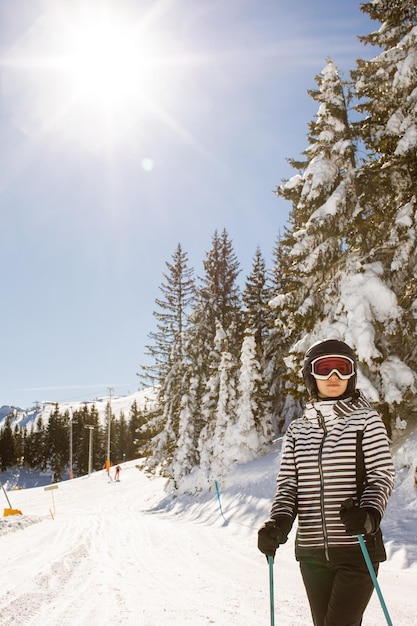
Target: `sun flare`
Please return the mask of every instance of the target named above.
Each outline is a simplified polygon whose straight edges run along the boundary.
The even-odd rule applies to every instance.
[[[130,101],[144,99],[153,90],[151,68],[155,63],[155,54],[151,41],[146,39],[145,34],[125,23],[113,22],[108,15],[97,21],[92,15],[85,19],[81,29],[73,33],[73,39],[69,42],[68,59],[68,78],[78,102],[98,110],[115,111]]]
[[[172,72],[173,60],[172,39],[159,28],[157,11],[135,16],[116,4],[79,3],[51,4],[49,11],[16,43],[7,62],[10,75],[9,85],[13,101],[18,103],[14,112],[15,121],[25,132],[42,134],[55,133],[93,145],[107,144],[118,141],[129,133],[131,129],[145,126],[144,119],[148,116],[158,117],[168,124],[171,117],[165,108],[169,102],[169,77]]]

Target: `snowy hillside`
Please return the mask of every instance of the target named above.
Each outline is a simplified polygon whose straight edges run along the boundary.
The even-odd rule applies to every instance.
[[[0,429],[4,426],[5,421],[8,416],[13,415],[12,426],[18,425],[22,427],[26,425],[29,427],[32,423],[36,423],[39,417],[43,418],[44,422],[47,422],[49,416],[55,409],[55,403],[51,401],[43,401],[36,406],[29,408],[24,408],[7,405],[0,406]],[[132,405],[136,401],[138,408],[142,408],[151,401],[154,395],[154,391],[150,388],[123,396],[112,396],[111,401],[112,413],[117,420],[122,410],[127,416]],[[64,413],[68,410],[69,414],[85,407],[91,408],[94,404],[98,412],[100,421],[104,424],[106,408],[110,400],[110,396],[105,396],[86,401],[76,401],[64,403],[59,403],[60,412]]]
[[[280,445],[278,441],[271,453],[253,462],[235,467],[219,486],[221,509],[215,492],[173,497],[164,492],[164,479],[150,479],[138,470],[134,462],[123,463],[120,483],[109,479],[105,472],[60,483],[56,489],[33,488],[6,491],[12,506],[24,514],[0,518],[0,552],[4,558],[0,574],[0,624],[19,626],[100,626],[112,624],[123,626],[165,626],[172,623],[181,626],[256,626],[270,623],[268,565],[256,547],[257,528],[267,516],[274,492]],[[383,524],[389,559],[381,568],[379,580],[394,626],[412,626],[417,614],[417,533],[416,528],[417,490],[414,486],[414,468],[417,458],[417,436],[417,432],[404,443],[397,441],[395,455],[397,482]],[[274,567],[276,625],[303,626],[312,622],[293,551],[293,533],[290,541],[278,550]],[[364,626],[382,626],[386,621],[375,593],[365,615]],[[9,506],[4,495],[0,494],[5,507]],[[8,485],[8,477],[4,474],[1,479]]]

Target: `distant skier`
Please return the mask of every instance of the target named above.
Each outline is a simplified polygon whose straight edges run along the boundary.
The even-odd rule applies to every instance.
[[[353,350],[342,341],[330,339],[313,345],[306,353],[303,368],[303,377],[310,398],[301,417],[291,422],[287,430],[277,482],[277,491],[273,501],[269,520],[260,528],[258,535],[258,547],[265,555],[274,557],[276,549],[285,542],[297,515],[298,521],[295,549],[315,626],[360,626],[364,611],[372,594],[373,584],[361,552],[358,535],[364,535],[375,572],[380,562],[387,558],[379,525],[393,486],[394,472],[386,430],[381,418],[356,388],[357,360]]]
[[[120,479],[120,469],[121,471],[120,465],[117,465],[115,469],[115,478],[114,476],[115,481],[119,481]]]

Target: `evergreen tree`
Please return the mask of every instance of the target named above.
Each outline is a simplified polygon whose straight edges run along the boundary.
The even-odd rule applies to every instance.
[[[26,453],[28,446],[27,444],[28,440],[28,429],[27,424],[26,422],[22,430],[21,437],[21,444],[22,446],[20,454],[21,464],[25,466],[30,466],[30,462],[29,464],[27,457],[26,459]]]
[[[277,320],[293,340],[298,338],[300,328],[310,331],[318,318],[323,317],[323,286],[333,278],[343,261],[346,249],[346,236],[355,204],[355,166],[352,133],[348,120],[346,102],[343,83],[333,62],[328,61],[321,74],[315,78],[319,88],[315,90],[309,90],[309,94],[320,105],[315,119],[310,123],[309,144],[304,153],[307,158],[304,164],[303,173],[296,175],[277,189],[277,194],[291,201],[290,225],[280,242],[281,253],[280,258],[289,258],[286,267],[280,267],[282,291],[274,303],[281,311]],[[299,168],[300,163],[294,165]]]
[[[382,23],[379,29],[362,40],[366,43],[378,45],[383,51],[369,61],[359,60],[352,76],[359,103],[356,110],[363,116],[354,126],[355,139],[364,149],[364,160],[352,177],[352,164],[347,161],[341,172],[345,181],[354,180],[354,187],[350,186],[353,203],[345,202],[346,211],[337,213],[338,223],[330,223],[334,236],[339,237],[340,245],[329,248],[337,254],[323,257],[324,263],[316,263],[317,249],[304,259],[304,269],[311,262],[312,274],[320,287],[320,292],[308,282],[308,275],[302,272],[301,277],[309,288],[310,300],[296,301],[297,314],[282,318],[290,326],[299,327],[299,342],[295,332],[292,344],[294,359],[286,359],[286,366],[294,372],[294,383],[299,369],[299,358],[314,340],[331,335],[345,339],[358,353],[362,386],[366,384],[372,400],[389,420],[396,416],[405,419],[416,410],[415,391],[417,379],[417,348],[415,343],[417,298],[416,287],[416,199],[415,195],[417,134],[415,121],[416,63],[416,3],[376,1],[362,5],[361,9]],[[300,251],[309,250],[310,226],[317,213],[316,208],[303,227],[292,231],[293,240],[286,252],[297,262]],[[285,313],[288,300],[285,293],[275,302]],[[298,179],[288,187],[290,195],[299,189],[301,183]],[[289,283],[295,275],[299,276],[300,263],[294,263]],[[328,239],[318,239],[327,246]]]
[[[101,427],[97,407],[93,404],[90,409],[86,404],[80,409],[73,412],[73,430],[74,468],[75,474],[79,476],[87,474],[89,465],[90,439],[90,430],[86,426],[93,426],[92,445],[92,462],[93,470],[98,470],[104,467],[107,454],[106,449],[107,442],[106,437],[107,432]]]
[[[227,435],[228,442],[227,455],[230,464],[236,462],[247,462],[256,458],[272,440],[272,426],[271,415],[267,412],[267,404],[262,401],[264,397],[263,389],[264,385],[261,374],[261,366],[257,358],[256,341],[254,335],[248,334],[243,341],[238,383],[237,418],[235,425],[230,425]]]
[[[275,303],[275,309],[280,309],[277,305],[277,297],[284,301],[285,293],[290,290],[291,263],[289,254],[282,243],[282,236],[278,235],[273,252],[273,264],[271,272],[271,284],[268,301],[271,312],[269,319],[271,327],[264,343],[264,348],[262,360],[262,373],[265,383],[270,404],[273,431],[278,434],[284,430],[287,412],[284,408],[287,399],[284,378],[287,372],[284,360],[291,345],[291,339],[284,324],[280,323],[281,316],[276,314],[271,306],[273,298]]]
[[[197,448],[197,442],[195,421],[198,393],[198,378],[191,377],[187,379],[187,385],[183,387],[185,391],[182,397],[179,418],[179,428],[177,446],[174,452],[172,463],[172,475],[174,488],[178,488],[180,483],[184,483],[184,477],[190,474],[197,465],[199,460]]]
[[[163,388],[159,394],[160,417],[158,421],[162,426],[158,433],[153,439],[153,456],[149,463],[159,467],[159,471],[167,476],[172,476],[171,467],[171,462],[174,456],[179,432],[179,422],[181,407],[182,389],[181,384],[181,372],[183,369],[183,362],[177,362],[172,366],[163,383]]]
[[[85,432],[84,425],[89,423],[89,412],[88,408],[85,404],[82,408],[73,411],[72,416],[72,426],[73,448],[73,473],[74,477],[84,475],[88,469],[88,451],[85,453],[83,442],[85,437]]]
[[[362,268],[377,287],[381,296],[385,291],[384,300],[390,300],[390,310],[383,315],[377,302],[371,309],[372,317],[373,349],[362,357],[362,369],[378,392],[381,409],[403,419],[414,413],[416,405],[414,388],[417,380],[416,312],[417,306],[416,240],[417,230],[416,182],[417,178],[417,113],[415,104],[417,85],[417,2],[408,0],[393,2],[378,0],[361,5],[361,10],[380,23],[376,31],[360,39],[366,44],[378,46],[378,54],[369,61],[358,59],[356,69],[352,73],[359,102],[357,108],[362,117],[357,124],[357,133],[366,151],[367,157],[358,174],[359,205],[355,218],[356,245],[361,256]],[[408,383],[399,388],[394,400],[392,392],[392,371],[408,369]]]
[[[151,453],[151,447],[150,443],[154,433],[148,431],[146,427],[148,420],[146,409],[139,409],[136,400],[132,403],[129,415],[129,423],[130,439],[132,447],[129,454],[129,458],[142,457],[148,457]]]
[[[113,464],[122,462],[131,457],[127,457],[129,446],[128,442],[129,436],[129,430],[124,411],[120,411],[119,419],[114,421],[113,430],[114,428],[113,441],[113,449],[112,456],[114,460]]]
[[[68,433],[68,424],[60,414],[58,405],[56,405],[54,411],[49,417],[48,423],[46,429],[45,444],[47,452],[48,463],[53,473],[53,482],[61,481],[65,469],[68,463],[69,442]]]
[[[14,443],[13,441],[14,449],[14,464],[22,465],[24,454],[24,433],[18,424],[16,424],[13,431],[13,437]]]
[[[356,69],[351,72],[359,102],[357,109],[363,117],[356,125],[356,131],[365,148],[367,157],[359,173],[358,184],[361,205],[355,222],[356,242],[369,260],[377,259],[382,255],[392,257],[397,246],[396,240],[390,242],[390,235],[395,225],[402,226],[402,239],[407,244],[408,235],[403,216],[404,208],[411,202],[411,211],[415,204],[415,182],[417,178],[417,116],[415,104],[415,91],[417,87],[417,63],[416,58],[417,36],[417,9],[415,1],[403,0],[388,2],[384,0],[362,4],[360,9],[381,24],[377,31],[360,38],[365,44],[375,45],[384,51],[368,61],[358,59]]]
[[[46,446],[46,429],[45,429],[42,416],[40,415],[37,420],[33,422],[25,443],[25,464],[34,469],[45,471],[48,466],[48,454]]]
[[[225,229],[220,236],[216,230],[212,239],[212,247],[203,263],[205,272],[198,290],[197,304],[191,316],[192,326],[189,337],[188,351],[191,364],[188,381],[193,380],[194,398],[194,431],[199,453],[199,461],[204,474],[209,477],[212,461],[220,455],[222,446],[218,434],[224,430],[223,421],[235,420],[235,407],[236,381],[243,329],[240,292],[237,282],[240,269],[231,241]],[[220,406],[226,407],[227,415],[220,415]]]
[[[207,254],[203,263],[205,272],[204,276],[200,279],[200,285],[197,291],[197,302],[191,315],[192,326],[190,330],[189,339],[187,350],[194,369],[191,375],[199,379],[199,389],[204,390],[212,371],[218,363],[213,366],[211,355],[218,359],[218,352],[212,352],[218,340],[218,332],[224,333],[233,356],[238,360],[243,329],[240,292],[237,282],[237,278],[240,272],[239,264],[227,231],[223,230],[221,237],[216,230],[212,239],[212,248]]]
[[[228,346],[227,336],[218,322],[218,331],[215,338],[215,344],[211,354],[212,373],[207,384],[207,392],[202,401],[202,413],[205,425],[199,436],[198,447],[201,470],[209,485],[216,479],[220,478],[230,466],[229,462],[225,453],[228,445],[227,432],[231,425],[236,422],[236,382],[237,374],[236,362]]]
[[[220,236],[216,230],[212,239],[212,248],[207,254],[203,264],[205,272],[198,293],[198,310],[197,323],[199,327],[199,332],[206,346],[212,346],[219,324],[226,333],[231,347],[238,354],[242,336],[241,301],[237,278],[240,272],[240,267],[232,243],[225,228]]]
[[[161,285],[160,289],[164,297],[155,301],[159,308],[154,314],[158,321],[158,331],[150,334],[154,342],[148,349],[155,361],[151,368],[155,376],[154,380],[158,385],[158,397],[159,415],[156,409],[152,421],[152,429],[158,431],[153,441],[153,457],[149,461],[149,465],[158,466],[166,475],[171,475],[170,465],[176,448],[179,429],[179,420],[184,384],[184,376],[188,366],[185,348],[188,316],[195,294],[195,287],[192,269],[188,267],[188,257],[179,244],[173,256],[173,263],[166,263],[169,272],[164,273],[165,282]]]
[[[138,413],[138,409],[136,399],[130,407],[127,422],[127,428],[126,451],[126,459],[130,460],[136,458],[135,445],[135,437],[136,439],[135,431],[138,426],[137,417]]]
[[[304,161],[290,161],[293,167],[301,171],[277,188],[277,195],[291,201],[292,205],[289,218],[289,225],[277,244],[275,276],[279,278],[280,291],[271,302],[275,312],[275,326],[267,346],[267,355],[273,359],[268,374],[271,384],[271,395],[274,401],[274,420],[280,429],[284,422],[277,422],[277,412],[285,422],[282,414],[285,396],[290,394],[297,398],[304,392],[300,377],[300,361],[306,342],[299,343],[301,338],[306,338],[316,325],[327,317],[327,300],[337,293],[340,280],[344,273],[348,248],[346,238],[356,204],[355,181],[355,153],[351,128],[348,118],[344,84],[334,63],[329,60],[320,75],[315,77],[319,89],[309,91],[310,96],[320,105],[315,118],[309,125],[308,146],[304,152]],[[284,361],[276,360],[276,355],[288,355],[288,351],[293,354]],[[298,412],[297,402],[291,405],[291,411]]]
[[[10,420],[10,416],[8,416],[5,421],[4,427],[2,429],[0,433],[0,467],[1,471],[5,471],[11,467],[16,463],[16,455],[14,438],[13,433],[11,426]]]
[[[272,432],[271,426],[273,397],[270,393],[273,386],[270,376],[271,355],[267,355],[268,340],[273,328],[273,314],[269,303],[272,293],[267,274],[265,262],[259,246],[255,254],[251,273],[247,278],[242,298],[244,305],[244,319],[245,335],[242,346],[241,363],[238,386],[239,390],[238,401],[239,405],[238,414],[238,420],[242,419],[240,415],[242,394],[248,396],[244,402],[246,408],[250,399],[250,404],[257,405],[254,414],[254,421],[259,429],[265,419],[265,438],[270,439]],[[253,373],[254,381],[247,380],[248,371]],[[244,383],[242,387],[242,376]]]
[[[257,348],[258,354],[262,354],[265,338],[268,334],[271,326],[271,310],[268,304],[271,293],[267,278],[266,265],[259,246],[258,246],[255,253],[251,272],[247,278],[242,296],[243,308],[243,323],[245,332],[249,330],[254,335]]]
[[[100,421],[99,413],[97,408],[94,403],[90,408],[88,422],[89,424],[94,425],[93,438],[94,445],[93,454],[93,470],[99,470],[105,467],[105,462],[107,459],[107,435],[108,437],[107,425],[103,428]]]
[[[157,399],[139,411],[141,424],[140,428],[136,430],[135,445],[138,457],[144,457],[142,464],[148,471],[157,471],[156,469],[159,465],[160,459],[155,453],[158,438],[164,427],[161,417],[161,406]]]
[[[194,270],[188,266],[188,255],[182,249],[179,243],[172,257],[172,263],[166,262],[167,272],[162,274],[166,281],[159,286],[163,297],[155,300],[158,308],[153,314],[157,321],[157,330],[150,333],[149,336],[152,340],[152,344],[147,345],[148,354],[152,357],[154,362],[148,366],[141,366],[144,373],[144,379],[149,381],[153,384],[160,385],[165,379],[172,365],[172,360],[182,360],[184,355],[184,335],[187,322],[188,312],[195,295]]]

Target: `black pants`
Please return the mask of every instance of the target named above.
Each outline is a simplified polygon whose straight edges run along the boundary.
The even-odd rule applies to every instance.
[[[372,594],[374,586],[365,561],[353,564],[333,564],[315,559],[300,561],[300,568],[307,594],[315,626],[360,626],[364,612]],[[373,564],[376,574],[378,571],[378,563]]]

